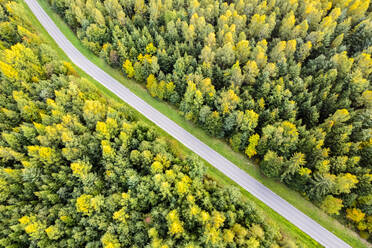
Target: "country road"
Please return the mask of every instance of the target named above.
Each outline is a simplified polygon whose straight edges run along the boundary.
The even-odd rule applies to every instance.
[[[74,63],[92,77],[158,126],[164,130],[219,170],[253,195],[314,239],[322,245],[326,247],[337,248],[350,247],[350,246],[316,222],[290,204],[238,167],[172,121],[141,99],[120,83],[94,64],[78,51],[59,29],[52,20],[42,8],[36,0],[24,0],[42,25],[71,60]]]

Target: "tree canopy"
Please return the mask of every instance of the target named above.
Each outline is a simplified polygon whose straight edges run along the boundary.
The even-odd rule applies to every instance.
[[[371,204],[361,199],[371,197],[371,96],[371,75],[372,69],[371,48],[372,25],[370,0],[361,1],[315,0],[239,0],[227,1],[205,0],[150,1],[136,0],[130,1],[48,0],[76,33],[85,46],[113,66],[122,68],[125,75],[145,84],[151,96],[167,101],[176,106],[185,117],[199,125],[212,135],[226,139],[235,151],[242,151],[249,157],[255,156],[262,161],[261,167],[264,174],[280,179],[287,185],[299,191],[324,209],[332,199],[337,199],[342,207],[340,211],[328,209],[327,213],[340,214],[346,219],[347,210],[356,207],[366,215],[363,221],[367,225],[367,216],[371,216]],[[280,164],[264,162],[275,154],[280,158]],[[301,156],[301,163],[295,162],[294,156]],[[17,74],[8,68],[5,73]],[[320,183],[324,178],[332,183]]]
[[[25,10],[16,2],[0,1],[0,26],[15,25],[15,29],[0,30],[7,33],[6,40],[1,35],[0,78],[0,224],[0,246],[7,247],[220,247],[276,247],[284,239],[275,224],[266,220],[253,204],[243,199],[238,189],[223,187],[205,174],[204,164],[197,157],[185,155],[173,145],[173,141],[159,135],[155,129],[147,125],[128,107],[105,98],[85,79],[80,77],[70,64],[60,59],[50,46],[36,36],[34,29],[26,19]],[[120,6],[117,1],[111,0],[93,11],[91,17],[97,28],[105,30],[105,11],[98,9],[107,8],[114,17],[125,19],[125,12],[130,6]],[[76,5],[74,12],[83,24],[86,17],[83,6]],[[143,1],[136,1],[134,10],[139,14],[147,12]],[[94,1],[87,1],[87,8],[95,8]],[[149,52],[154,52],[155,48],[148,45]],[[130,72],[131,66],[128,62],[125,66]]]

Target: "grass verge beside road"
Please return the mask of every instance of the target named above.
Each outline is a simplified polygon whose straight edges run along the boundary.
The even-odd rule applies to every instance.
[[[125,78],[120,71],[112,68],[104,62],[104,60],[96,56],[83,46],[72,31],[68,27],[60,17],[51,9],[46,0],[37,0],[64,34],[72,43],[75,47],[94,63],[116,79],[148,103],[206,144],[238,166],[286,200],[301,211],[309,216],[349,244],[353,247],[365,247],[369,245],[366,242],[360,239],[358,235],[342,225],[336,220],[328,216],[310,202],[305,199],[299,194],[280,183],[271,179],[265,177],[260,174],[258,167],[242,154],[232,151],[228,144],[222,140],[211,137],[202,129],[185,120],[178,112],[175,108],[150,96],[145,88],[140,84],[132,80]],[[296,238],[298,242],[309,247],[313,247],[317,245],[312,239],[282,217],[246,191],[242,190],[245,197],[250,200],[255,202],[265,213],[270,219],[274,220],[285,233]],[[41,35],[60,55],[65,61],[70,61],[65,54],[43,28],[29,10],[29,19],[37,27]],[[208,174],[222,184],[238,185],[231,180],[212,166],[208,164]],[[75,66],[78,73],[84,77],[88,78],[100,90],[108,97],[116,100],[122,102],[118,97],[93,79],[84,72]],[[179,143],[181,149],[187,153],[193,153],[185,147]],[[161,129],[156,127],[162,134],[171,137]],[[138,113],[141,119],[146,118]],[[151,122],[146,119],[147,123]],[[27,5],[24,4],[27,9]]]

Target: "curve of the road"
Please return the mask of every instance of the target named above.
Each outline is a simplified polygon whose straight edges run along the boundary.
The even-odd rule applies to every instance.
[[[38,3],[36,0],[25,0],[25,1],[34,14],[50,35],[73,62],[88,74],[146,117],[160,127],[219,170],[237,183],[246,190],[296,226],[315,240],[325,247],[336,248],[350,247],[350,246],[316,222],[307,216],[252,177],[218,153],[205,144],[161,113],[145,102],[120,83],[90,61],[74,47],[72,43],[68,40]]]

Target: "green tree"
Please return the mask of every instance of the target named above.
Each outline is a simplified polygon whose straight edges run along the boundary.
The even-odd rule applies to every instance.
[[[268,150],[263,159],[260,163],[260,167],[265,176],[271,177],[278,178],[282,173],[284,163],[283,158],[283,157],[278,156],[276,153],[270,150]]]
[[[263,155],[267,150],[271,150],[276,152],[280,155],[289,156],[296,148],[298,140],[298,131],[295,125],[287,121],[283,121],[285,122],[280,122],[273,125],[268,125],[262,129],[262,135],[259,143],[257,149],[259,155]]]

